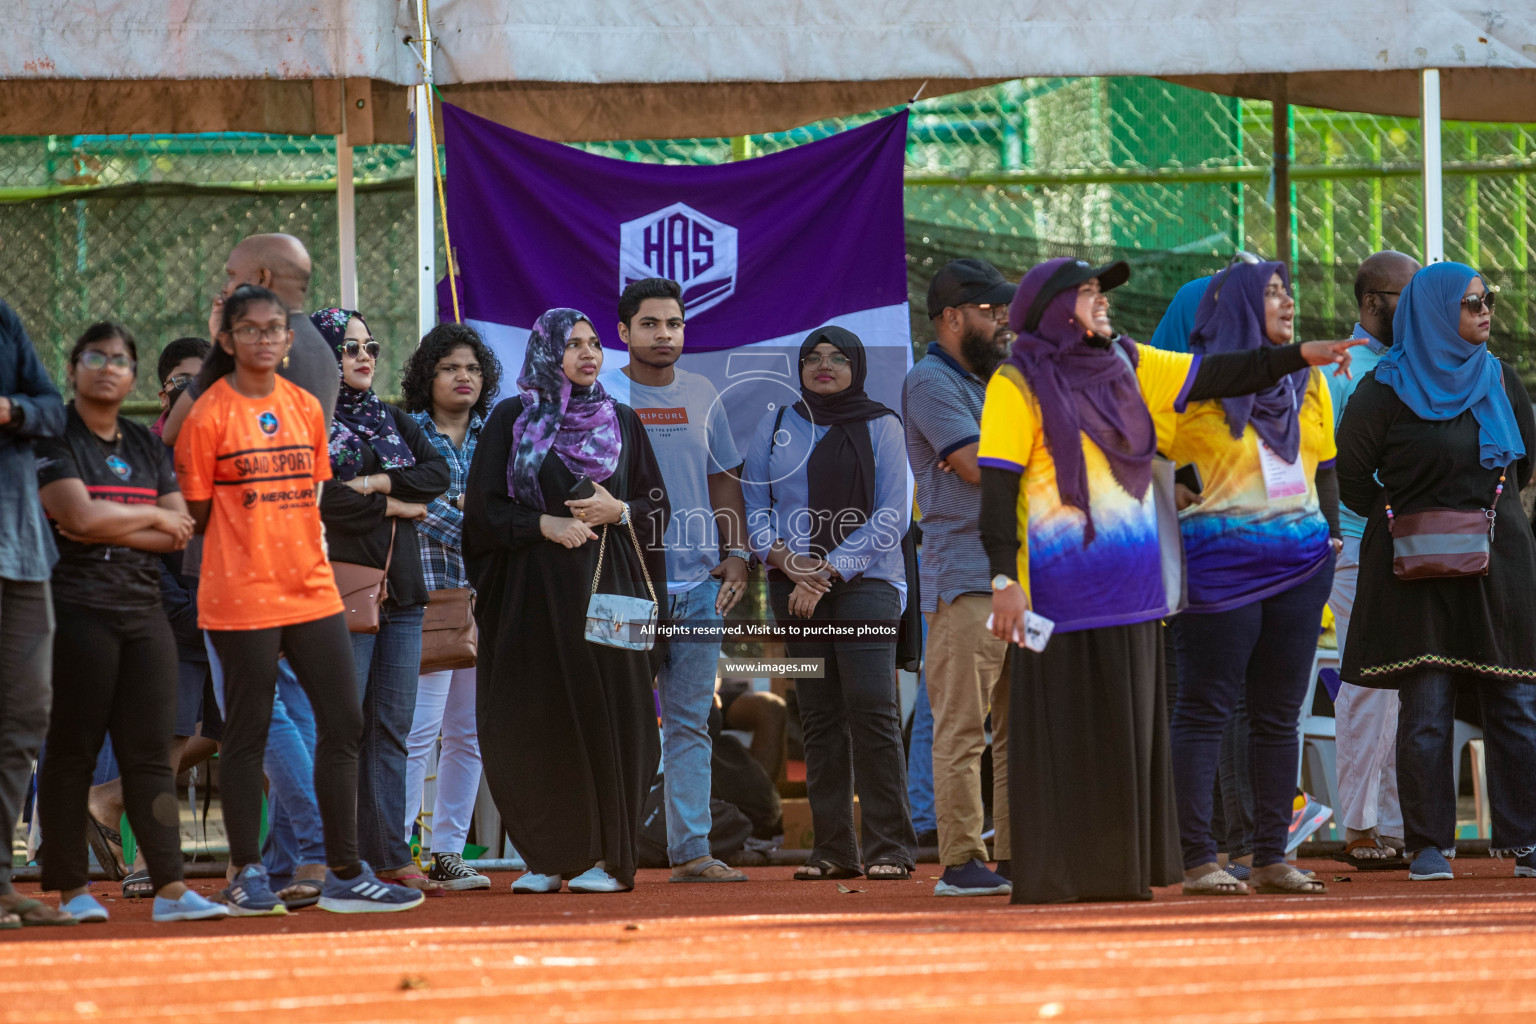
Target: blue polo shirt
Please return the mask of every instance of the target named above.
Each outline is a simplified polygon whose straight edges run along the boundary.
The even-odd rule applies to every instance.
[[[1328,384],[1333,403],[1335,428],[1341,423],[1346,404],[1364,375],[1372,371],[1390,348],[1372,337],[1357,321],[1351,337],[1366,340],[1368,344],[1352,349],[1351,377],[1345,375],[1336,368],[1331,372],[1324,370],[1324,377]],[[1340,527],[1343,535],[1357,539],[1363,538],[1365,519],[1351,511],[1341,503],[1339,510]]]

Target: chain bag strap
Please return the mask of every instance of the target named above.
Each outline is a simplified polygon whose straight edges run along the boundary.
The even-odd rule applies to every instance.
[[[599,592],[608,531],[608,524],[603,525],[598,557],[589,598],[584,635],[592,643],[629,650],[648,651],[654,647],[658,608],[656,595],[631,517],[626,524],[637,555],[650,599],[619,594]]]

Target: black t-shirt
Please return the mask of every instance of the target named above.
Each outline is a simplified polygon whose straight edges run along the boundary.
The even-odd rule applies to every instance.
[[[92,499],[115,501],[132,505],[154,505],[161,495],[179,492],[168,448],[145,427],[119,417],[119,440],[104,442],[85,425],[70,402],[63,437],[38,439],[35,443],[39,487],[64,479],[81,479]],[[61,535],[52,521],[60,557],[52,573],[52,592],[55,600],[101,608],[145,609],[161,606],[158,554],[117,545],[78,543]]]

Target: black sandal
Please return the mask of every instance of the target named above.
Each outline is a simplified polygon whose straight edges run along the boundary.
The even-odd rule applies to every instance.
[[[122,879],[122,895],[128,899],[143,899],[153,897],[156,891],[147,870],[133,872]]]
[[[861,872],[855,869],[836,864],[824,859],[819,859],[806,862],[801,868],[797,869],[793,876],[795,880],[809,881],[850,879],[860,877]],[[811,874],[812,869],[818,873]]]
[[[866,869],[864,876],[867,880],[876,881],[888,881],[909,880],[911,876],[909,867],[898,863],[883,862],[869,865]],[[874,873],[877,868],[888,870],[879,873]],[[896,869],[894,872],[888,869]]]

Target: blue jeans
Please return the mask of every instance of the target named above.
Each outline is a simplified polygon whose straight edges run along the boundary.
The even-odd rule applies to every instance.
[[[314,781],[315,724],[309,701],[286,659],[278,662],[276,690],[262,767],[268,781],[268,837],[262,851],[264,865],[279,883],[285,881],[297,864],[327,863],[323,842],[323,831]],[[215,694],[222,715],[226,706],[222,663],[210,639],[205,641]],[[277,835],[281,821],[282,835]]]
[[[937,830],[933,769],[933,717],[926,686],[925,672],[920,671],[913,705],[910,744],[908,752],[908,800],[914,831],[919,834]],[[928,625],[926,614],[923,618],[923,646],[926,651]]]
[[[1185,869],[1216,861],[1217,846],[1211,832],[1212,803],[1223,731],[1234,714],[1238,693],[1245,690],[1249,717],[1249,767],[1253,804],[1252,841],[1255,868],[1284,862],[1299,755],[1298,721],[1319,634],[1322,610],[1331,591],[1333,568],[1330,560],[1311,576],[1283,592],[1222,613],[1184,613],[1178,618],[1180,634],[1179,693],[1171,729],[1174,773]]]
[[[711,772],[712,746],[708,731],[708,718],[713,703],[721,644],[718,638],[708,642],[694,636],[685,642],[670,640],[658,674],[662,727],[662,747],[669,863],[676,865],[709,855]],[[686,592],[668,596],[671,621],[699,626],[719,625],[721,621],[715,609],[720,583],[712,577]]]
[[[419,681],[424,605],[401,608],[386,604],[380,611],[380,631],[376,634],[350,634],[365,725],[359,759],[357,820],[359,856],[378,870],[395,870],[413,863],[410,848],[401,834],[401,822],[405,821],[408,738],[413,722]]]
[[[313,782],[316,726],[311,703],[286,660],[279,661],[277,692],[264,767],[269,777],[268,802],[268,832],[261,857],[275,884],[282,886],[289,881],[298,865],[326,863],[322,823]]]
[[[1454,852],[1457,796],[1453,780],[1455,700],[1457,676],[1441,670],[1427,670],[1406,677],[1399,688],[1401,702],[1397,740],[1397,772],[1405,831],[1405,850],[1410,855],[1431,847]],[[1481,705],[1492,817],[1491,852],[1523,854],[1536,846],[1536,788],[1531,785],[1531,774],[1536,762],[1536,683],[1475,678]]]

